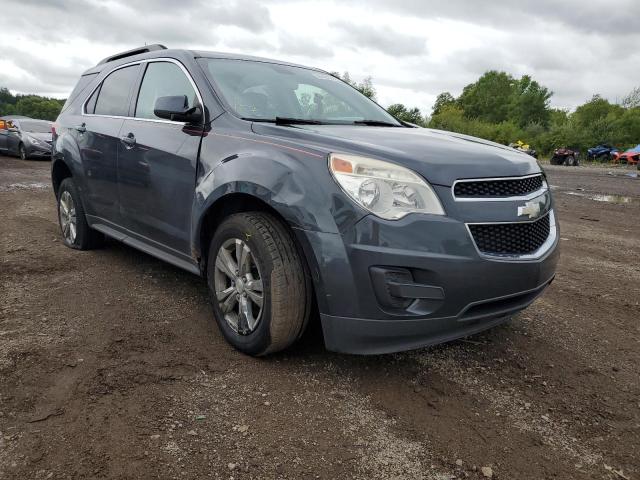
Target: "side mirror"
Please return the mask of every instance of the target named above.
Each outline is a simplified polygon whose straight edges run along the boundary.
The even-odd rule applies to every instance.
[[[198,123],[202,121],[202,108],[198,105],[188,109],[188,98],[184,95],[179,96],[167,96],[157,98],[154,108],[154,113],[157,117],[174,121],[190,123]]]

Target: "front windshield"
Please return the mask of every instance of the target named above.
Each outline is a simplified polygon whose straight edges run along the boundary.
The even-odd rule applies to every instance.
[[[310,69],[263,62],[227,59],[210,59],[201,59],[210,78],[235,114],[242,118],[266,121],[276,121],[276,119],[296,119],[327,124],[356,124],[360,122],[382,123],[400,126],[398,122],[382,108],[347,84],[331,75]]]
[[[21,121],[20,126],[21,130],[26,132],[33,133],[51,133],[51,123],[47,122],[25,121]]]

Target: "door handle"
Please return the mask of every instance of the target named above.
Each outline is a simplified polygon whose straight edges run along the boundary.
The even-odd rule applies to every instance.
[[[136,143],[136,141],[135,137],[133,133],[129,133],[129,134],[120,138],[121,142],[124,144],[125,148],[130,149],[134,147]]]
[[[81,133],[85,133],[86,131],[86,125],[87,124],[83,123],[80,125],[75,127],[76,130]]]

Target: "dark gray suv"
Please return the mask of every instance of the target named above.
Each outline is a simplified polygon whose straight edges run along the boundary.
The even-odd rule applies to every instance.
[[[256,356],[284,349],[301,336],[311,315],[318,312],[328,350],[366,354],[412,349],[465,336],[497,325],[533,302],[553,280],[557,259],[558,229],[546,177],[533,157],[481,139],[405,125],[347,84],[323,71],[261,58],[207,52],[173,50],[156,44],[109,57],[83,74],[55,124],[52,175],[64,241],[71,248],[87,249],[99,244],[106,235],[207,279],[215,318],[226,339],[239,350]]]

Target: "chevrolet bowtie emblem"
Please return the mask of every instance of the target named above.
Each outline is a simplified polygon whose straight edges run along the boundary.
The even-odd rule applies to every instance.
[[[519,206],[517,212],[518,212],[518,216],[522,216],[527,215],[530,219],[539,216],[541,209],[541,203],[535,200],[533,201],[526,202],[524,206]]]

